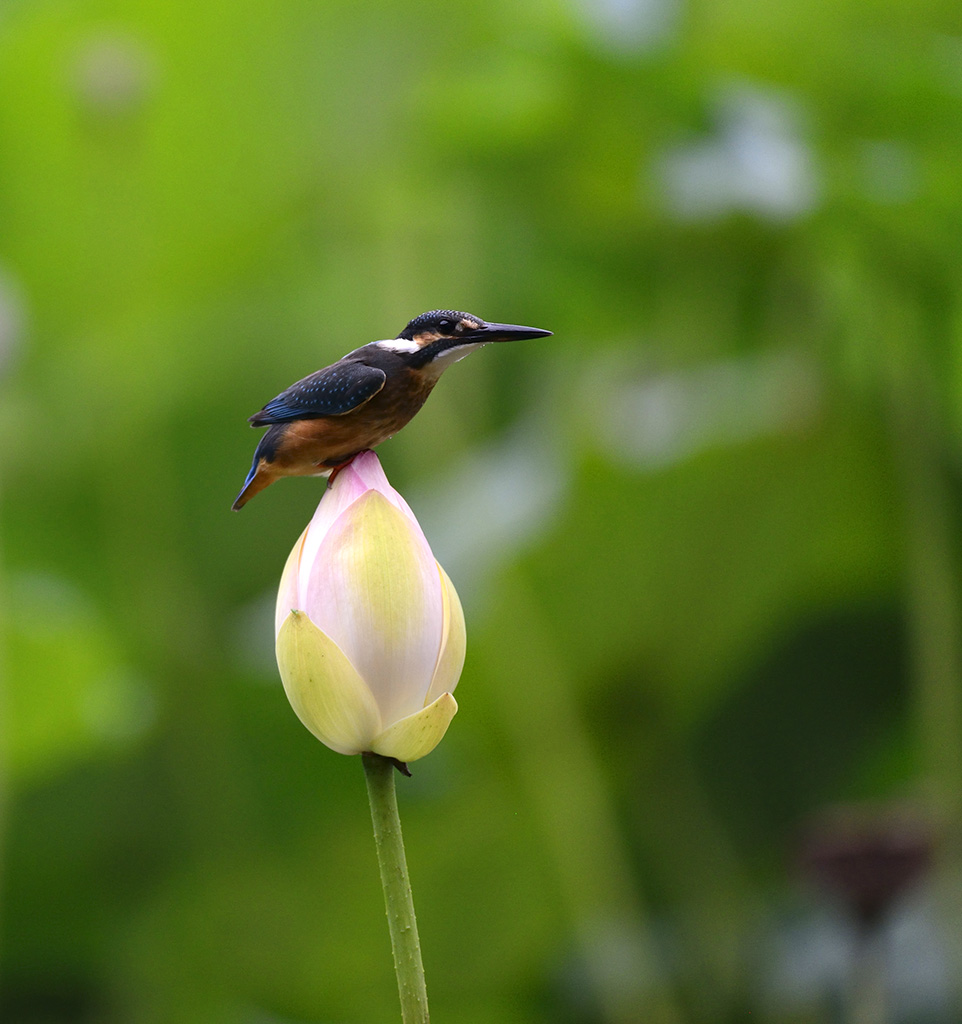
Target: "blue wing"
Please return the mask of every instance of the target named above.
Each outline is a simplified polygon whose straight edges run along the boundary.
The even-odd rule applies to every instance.
[[[386,375],[383,370],[357,362],[341,362],[321,370],[297,382],[266,404],[262,410],[250,417],[251,425],[260,426],[295,420],[341,415],[351,411],[370,399],[384,386]]]

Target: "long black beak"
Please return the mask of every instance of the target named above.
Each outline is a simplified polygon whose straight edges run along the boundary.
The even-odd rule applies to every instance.
[[[469,336],[473,340],[484,342],[505,342],[550,336],[554,332],[525,326],[496,323],[484,323],[475,331],[461,337],[466,340]]]

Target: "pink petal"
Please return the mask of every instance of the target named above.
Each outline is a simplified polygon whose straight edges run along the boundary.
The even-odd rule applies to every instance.
[[[380,492],[420,528],[414,513],[399,492],[390,485],[377,456],[373,451],[367,451],[358,456],[351,464],[350,468],[354,469],[360,479],[364,481],[369,488]]]
[[[322,542],[338,518],[361,496],[371,490],[377,491],[407,516],[423,538],[423,534],[415,516],[406,502],[396,490],[389,484],[376,454],[369,451],[360,454],[348,465],[340,470],[323,495],[311,522],[301,557],[301,569],[298,585],[301,607],[307,608],[306,592],[310,571]]]

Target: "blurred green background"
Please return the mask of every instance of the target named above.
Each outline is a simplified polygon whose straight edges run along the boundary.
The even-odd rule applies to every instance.
[[[962,758],[959,525],[962,514],[962,32],[957,2],[560,1],[215,0],[9,0],[0,10],[0,691],[2,697],[0,1019],[16,1024],[376,1024],[397,1019],[396,995],[360,763],[323,749],[294,718],[273,668],[272,593],[287,554],[324,489],[320,480],[282,480],[239,514],[229,512],[257,439],[244,420],[289,383],[436,306],[552,329],[554,338],[485,350],[450,370],[419,417],[379,452],[390,479],[410,501],[466,604],[470,642],[457,717],[443,744],[398,785],[435,1020],[462,1024],[582,1024],[961,1020],[959,825]],[[864,929],[803,870],[813,817],[831,842],[868,846],[856,875],[893,892],[892,831],[932,868]]]

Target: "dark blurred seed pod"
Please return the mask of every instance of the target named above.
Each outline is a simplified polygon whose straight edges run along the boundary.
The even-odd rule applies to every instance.
[[[904,808],[840,807],[820,816],[808,828],[802,841],[801,864],[803,872],[821,892],[842,906],[860,929],[870,931],[878,928],[899,899],[921,881],[931,866],[935,842],[933,829],[918,813]]]

